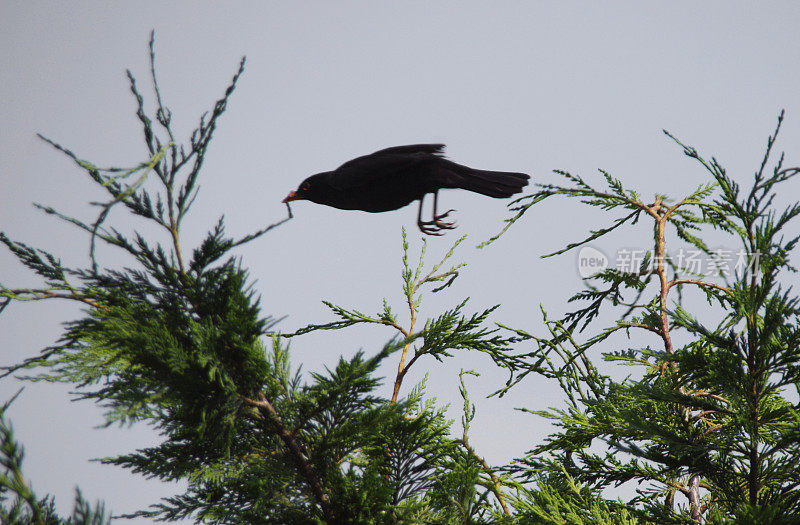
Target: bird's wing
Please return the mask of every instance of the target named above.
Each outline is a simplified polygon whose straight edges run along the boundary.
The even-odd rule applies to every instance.
[[[407,145],[390,147],[375,152],[371,155],[386,154],[402,154],[425,153],[434,155],[443,156],[444,154],[445,144],[415,144],[413,145]]]
[[[427,163],[436,158],[441,156],[444,145],[440,144],[421,144],[392,147],[348,161],[332,172],[329,181],[331,185],[339,189],[351,188],[374,182],[376,178],[383,178],[400,176],[414,168]]]

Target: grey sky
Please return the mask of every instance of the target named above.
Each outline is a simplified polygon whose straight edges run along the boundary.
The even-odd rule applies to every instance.
[[[781,107],[788,110],[781,145],[790,152],[800,141],[798,4],[794,2],[504,2],[170,3],[20,2],[0,2],[0,231],[49,250],[71,264],[86,263],[86,237],[29,205],[38,201],[87,219],[95,212],[85,204],[100,196],[67,159],[34,137],[38,131],[100,165],[133,166],[147,157],[123,70],[130,68],[151,105],[147,49],[149,30],[156,29],[157,66],[165,103],[172,108],[179,136],[186,137],[200,116],[222,94],[242,55],[247,55],[247,69],[218,128],[202,174],[202,192],[185,227],[184,246],[191,248],[224,213],[229,233],[240,236],[285,216],[280,200],[307,175],[334,168],[346,160],[391,145],[429,141],[446,142],[451,159],[479,168],[528,172],[535,181],[553,181],[552,169],[567,169],[599,182],[596,169],[601,167],[648,196],[657,191],[679,197],[707,180],[660,131],[665,128],[719,161],[741,182],[752,176]],[[332,319],[321,299],[369,312],[379,310],[383,296],[400,309],[400,228],[407,227],[415,254],[421,245],[413,206],[381,215],[347,212],[298,201],[293,221],[239,251],[261,294],[264,313],[289,317],[280,325],[284,331]],[[540,327],[539,303],[555,313],[565,310],[565,297],[581,287],[571,253],[556,259],[538,259],[593,227],[599,216],[560,201],[541,206],[487,251],[473,247],[498,231],[507,215],[503,202],[455,190],[441,194],[442,208],[457,208],[458,230],[427,241],[431,263],[462,233],[470,236],[455,257],[469,263],[451,290],[423,300],[423,315],[433,315],[469,296],[473,311],[502,302],[495,320],[535,331]],[[30,384],[10,412],[16,432],[27,448],[26,470],[39,494],[55,493],[61,510],[69,508],[76,483],[90,499],[103,498],[114,512],[131,512],[174,490],[87,460],[153,443],[147,429],[93,429],[101,420],[99,410],[88,403],[69,403],[63,386]],[[480,370],[483,376],[467,381],[479,409],[471,442],[491,462],[504,462],[536,445],[548,430],[540,419],[514,411],[514,407],[544,408],[559,401],[559,391],[542,380],[530,380],[504,399],[482,399],[506,379],[481,355],[462,355],[444,364],[426,360],[407,378],[404,393],[428,371],[430,394],[458,409],[458,368]],[[7,364],[29,357],[59,338],[60,323],[80,314],[74,304],[12,304],[0,317],[0,362]],[[313,371],[357,350],[376,351],[393,334],[382,329],[353,329],[293,340],[293,362]],[[18,287],[38,282],[5,251],[0,251],[0,282]],[[17,391],[16,381],[0,382],[0,400]],[[102,264],[112,266],[122,261],[117,253],[101,251]],[[129,229],[137,225],[118,211],[111,218]]]

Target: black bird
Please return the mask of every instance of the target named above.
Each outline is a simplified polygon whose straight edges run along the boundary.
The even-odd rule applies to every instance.
[[[423,233],[431,235],[442,235],[441,230],[455,228],[455,223],[443,222],[454,209],[441,214],[437,212],[438,190],[448,188],[459,188],[496,198],[506,198],[520,192],[528,183],[529,175],[522,173],[479,170],[455,163],[443,157],[444,144],[418,144],[392,147],[348,161],[333,171],[318,173],[307,178],[283,200],[284,204],[294,200],[307,200],[341,209],[366,211],[375,213],[399,209],[416,200],[420,200],[417,224]],[[429,193],[434,194],[433,215],[431,221],[422,221],[422,207],[424,196]]]

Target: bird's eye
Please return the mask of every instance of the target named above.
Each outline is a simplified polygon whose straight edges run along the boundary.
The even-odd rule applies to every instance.
[[[301,192],[302,191],[306,191],[310,188],[310,184],[307,182],[303,182],[300,187]]]

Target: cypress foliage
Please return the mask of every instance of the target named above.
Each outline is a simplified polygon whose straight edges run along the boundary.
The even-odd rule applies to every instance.
[[[609,268],[585,280],[586,288],[569,298],[576,308],[557,320],[544,314],[545,335],[503,325],[494,320],[495,305],[473,311],[465,298],[446,310],[423,318],[422,299],[426,293],[452,292],[463,264],[450,262],[464,238],[457,240],[435,265],[427,265],[425,242],[415,263],[404,230],[401,282],[404,300],[400,308],[384,300],[372,314],[326,301],[334,319],[287,334],[275,333],[276,321],[260,311],[259,299],[234,249],[267,234],[292,216],[238,239],[228,237],[221,218],[189,252],[182,244],[181,225],[197,196],[199,176],[211,138],[244,69],[244,58],[226,89],[184,144],[178,144],[156,79],[153,37],[149,49],[156,111],[149,115],[133,74],[128,76],[149,158],[132,168],[101,168],[54,141],[41,137],[71,160],[109,195],[94,219],[86,222],[44,205],[40,209],[88,233],[89,263],[83,268],[66,268],[57,256],[0,233],[0,241],[44,282],[40,288],[0,287],[0,311],[15,301],[64,298],[84,305],[82,316],[66,324],[59,343],[2,372],[73,384],[79,396],[102,406],[107,424],[149,424],[161,434],[160,444],[102,460],[150,478],[187,481],[188,489],[131,515],[161,520],[191,519],[211,523],[631,524],[636,523],[795,523],[800,521],[798,383],[800,353],[799,300],[785,280],[799,238],[788,230],[800,207],[775,208],[781,186],[800,170],[783,166],[783,156],[768,170],[782,116],[751,186],[742,190],[719,164],[669,136],[710,175],[710,181],[678,201],[659,194],[650,202],[604,171],[602,188],[576,175],[557,171],[564,183],[539,185],[539,190],[514,202],[506,230],[545,200],[564,196],[618,215],[607,224],[546,258],[578,248],[626,227],[643,227],[650,254],[634,269]],[[511,377],[495,394],[552,379],[564,393],[564,406],[533,412],[554,422],[557,430],[523,457],[504,466],[491,466],[469,440],[476,410],[466,386],[474,371],[461,371],[462,415],[459,428],[425,391],[425,384],[405,385],[408,370],[432,359],[445,361],[464,351],[482,352]],[[38,498],[22,475],[22,451],[6,418],[7,403],[0,410],[0,519],[5,523],[106,523],[103,505],[89,506],[78,491],[73,515],[57,517],[52,498]],[[391,338],[383,348],[340,359],[334,367],[304,375],[291,362],[287,340],[313,331],[342,330],[359,323],[385,326]],[[713,229],[740,243],[745,263],[731,275],[699,276],[675,255],[675,245],[718,256],[706,239]],[[118,208],[155,226],[163,237],[125,233],[111,225]],[[104,268],[97,258],[98,243],[121,250],[130,260],[124,267]],[[611,500],[608,491],[626,482],[636,487],[634,496]],[[385,386],[375,372],[384,361],[396,365],[396,373]],[[638,332],[653,339],[635,348],[619,336]],[[611,376],[616,364],[636,371],[622,381]],[[707,304],[699,307],[689,291],[698,291]],[[596,327],[610,314],[615,320],[610,326]]]
[[[158,430],[163,440],[158,445],[102,460],[154,479],[188,481],[188,490],[130,515],[165,520],[189,518],[211,523],[338,523],[459,522],[490,512],[487,493],[502,501],[499,482],[482,489],[489,467],[460,445],[467,438],[453,438],[443,411],[425,397],[423,385],[416,385],[405,398],[398,394],[405,370],[425,354],[441,360],[462,347],[500,353],[508,342],[485,324],[493,308],[474,314],[464,313],[465,301],[420,327],[401,328],[387,304],[376,319],[331,305],[341,320],[329,325],[312,326],[297,332],[349,326],[358,322],[377,322],[397,327],[403,335],[370,357],[360,353],[304,380],[291,364],[286,340],[271,332],[276,321],[262,314],[246,272],[231,250],[262,236],[291,217],[239,239],[227,238],[221,218],[189,256],[181,243],[181,225],[197,195],[199,175],[212,135],[244,69],[244,58],[224,94],[202,118],[185,146],[177,144],[155,75],[153,38],[150,43],[152,81],[156,97],[155,115],[148,115],[133,74],[127,73],[150,158],[132,168],[100,168],[52,140],[41,138],[64,154],[110,195],[93,221],[83,221],[46,206],[39,208],[84,230],[89,235],[89,266],[67,269],[55,255],[0,234],[0,241],[45,283],[32,289],[0,288],[3,308],[13,301],[63,298],[85,304],[83,316],[66,324],[62,340],[35,357],[5,369],[4,375],[35,369],[33,379],[74,383],[79,396],[103,406],[107,425],[145,423]],[[413,270],[405,257],[402,282],[412,315],[417,315],[421,287],[432,282],[450,286],[459,266],[439,273],[440,264],[423,273],[423,258]],[[139,233],[128,236],[109,224],[117,207],[150,222],[166,234],[167,243]],[[392,398],[381,397],[376,370],[381,362],[400,349],[404,361]],[[104,268],[97,259],[96,244],[119,248],[129,256],[130,264],[122,268]],[[24,503],[32,499],[21,484],[11,491]],[[462,494],[455,509],[450,499],[453,489]]]
[[[16,440],[11,426],[6,417],[6,411],[21,391],[0,407],[0,467],[4,470],[0,471],[0,523],[11,525],[33,524],[38,525],[104,525],[110,522],[110,518],[106,516],[104,505],[98,502],[93,507],[83,498],[81,491],[77,488],[72,513],[66,518],[58,516],[55,510],[55,502],[53,497],[38,498],[25,477],[22,465],[24,456],[24,448]]]
[[[774,204],[783,184],[800,170],[785,167],[783,155],[768,169],[773,146],[783,119],[782,113],[751,186],[743,191],[714,158],[708,162],[695,150],[666,133],[711,176],[712,182],[675,201],[659,194],[651,204],[603,171],[606,187],[597,189],[580,177],[559,171],[566,185],[544,184],[538,192],[517,202],[515,222],[540,201],[558,196],[578,198],[583,204],[621,213],[609,226],[591,231],[587,238],[549,256],[590,243],[622,226],[643,224],[651,249],[638,268],[626,271],[611,267],[587,279],[587,289],[572,296],[570,301],[585,305],[558,319],[544,318],[550,335],[540,338],[519,330],[519,335],[534,342],[530,368],[518,367],[517,383],[532,372],[557,380],[566,397],[567,407],[536,412],[561,428],[510,469],[522,480],[565,484],[576,499],[586,487],[595,493],[633,481],[637,494],[625,503],[631,513],[650,523],[680,523],[692,521],[751,523],[795,523],[800,521],[800,494],[795,470],[800,461],[797,392],[800,326],[798,322],[798,297],[780,281],[794,270],[788,259],[799,238],[784,230],[800,212],[797,202],[778,210]],[[695,275],[668,244],[680,243],[713,259],[721,254],[702,239],[712,228],[722,232],[739,245],[743,258],[730,274],[718,266],[719,275]],[[641,371],[621,381],[610,378],[590,355],[600,348],[604,360]],[[616,333],[642,331],[658,344],[620,350]],[[617,322],[586,337],[582,335],[606,307],[617,308]],[[699,289],[708,306],[692,311],[682,297],[687,288]],[[546,486],[533,494],[549,506],[558,505],[561,497]],[[709,326],[707,313],[716,307],[720,321]],[[689,341],[682,346],[672,342],[678,335]]]

